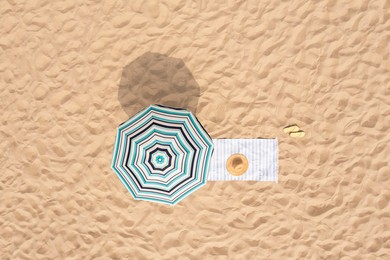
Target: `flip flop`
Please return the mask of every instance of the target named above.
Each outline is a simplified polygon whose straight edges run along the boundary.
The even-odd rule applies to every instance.
[[[288,133],[292,132],[296,132],[300,130],[298,126],[294,124],[295,125],[290,125],[283,128],[283,132]]]
[[[292,137],[295,137],[300,138],[305,136],[305,132],[300,130],[301,131],[291,132],[288,134]]]

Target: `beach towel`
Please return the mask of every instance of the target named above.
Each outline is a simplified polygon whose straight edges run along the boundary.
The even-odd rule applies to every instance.
[[[267,181],[278,182],[278,141],[276,137],[275,139],[213,139],[214,147],[214,152],[208,175],[208,181]],[[242,176],[234,176],[227,171],[226,166],[227,159],[232,155],[237,153],[244,155],[247,159],[249,164],[248,169]]]

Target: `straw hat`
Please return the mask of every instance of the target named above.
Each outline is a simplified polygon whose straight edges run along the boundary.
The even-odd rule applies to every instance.
[[[228,159],[226,163],[226,168],[230,174],[234,175],[235,176],[239,176],[243,174],[247,171],[248,167],[248,161],[246,157],[242,154],[232,154]]]

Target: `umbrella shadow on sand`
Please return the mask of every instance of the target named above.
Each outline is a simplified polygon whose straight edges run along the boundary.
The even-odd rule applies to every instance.
[[[118,99],[124,111],[131,117],[144,108],[152,104],[158,104],[173,107],[185,108],[196,114],[197,106],[200,94],[200,88],[189,69],[185,65],[181,59],[169,57],[164,54],[147,52],[136,59],[126,66],[124,68],[119,86]]]

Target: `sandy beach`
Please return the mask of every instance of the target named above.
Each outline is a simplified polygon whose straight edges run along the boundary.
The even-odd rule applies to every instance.
[[[344,259],[390,259],[390,147],[390,1],[351,1],[246,1],[90,1],[2,1],[0,8],[0,140],[0,259]],[[134,200],[110,167],[117,126],[152,102],[187,108],[195,113],[212,138],[279,138],[279,182],[211,182],[174,207]],[[283,127],[296,123],[307,134],[302,138],[293,138],[283,132]]]

